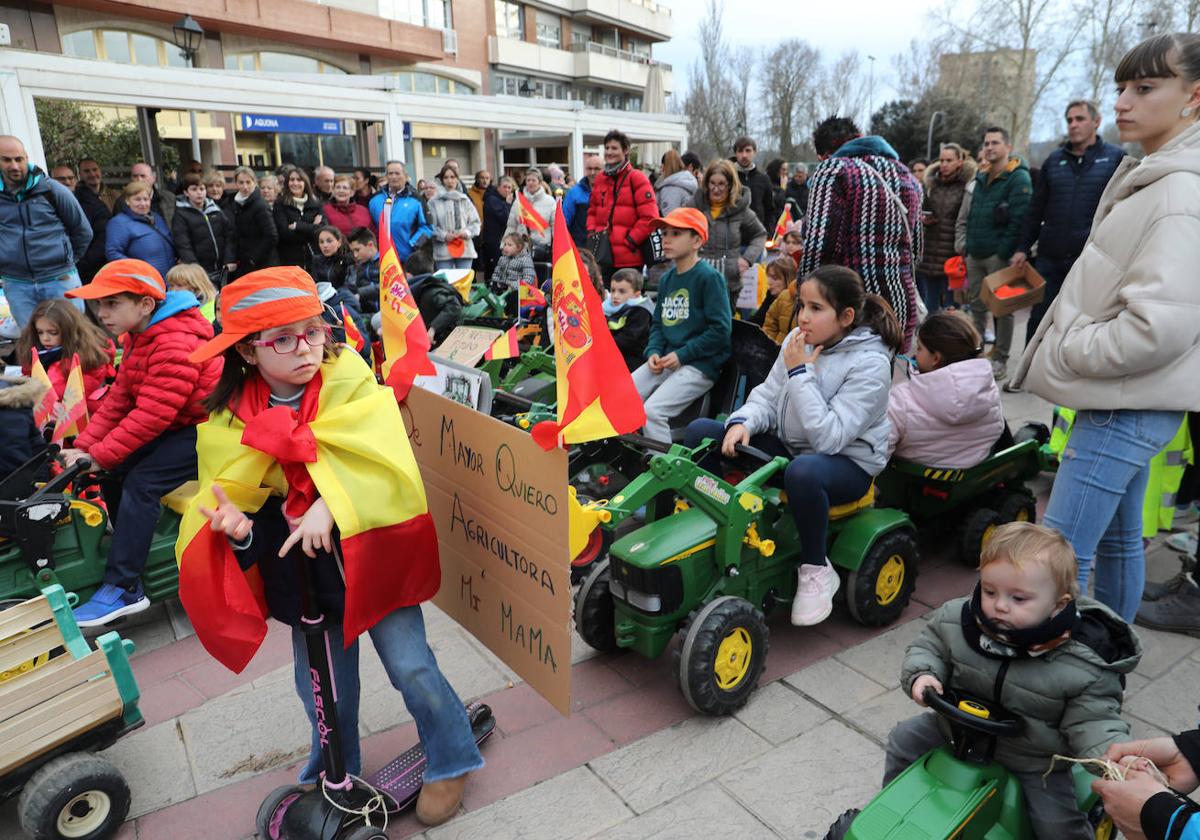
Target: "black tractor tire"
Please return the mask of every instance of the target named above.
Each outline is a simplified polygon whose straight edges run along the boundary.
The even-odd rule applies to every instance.
[[[1051,432],[1047,425],[1040,423],[1027,423],[1020,428],[1014,435],[1014,442],[1018,444],[1022,443],[1028,440],[1035,440],[1039,445],[1044,445],[1048,443],[1050,438]]]
[[[997,509],[1002,522],[1026,522],[1035,523],[1037,519],[1037,509],[1036,500],[1032,494],[1020,491],[1014,491],[1006,494],[1002,499]]]
[[[610,588],[609,560],[605,558],[594,565],[577,592],[575,598],[575,622],[577,632],[589,646],[602,652],[615,652],[617,648],[614,621],[614,601]]]
[[[75,840],[100,840],[111,837],[125,820],[129,810],[131,798],[129,787],[121,772],[107,760],[91,753],[75,752],[62,755],[46,763],[27,782],[21,794],[18,805],[19,819],[23,830],[34,840],[58,840],[69,837]]]
[[[854,820],[861,811],[858,809],[850,809],[845,812],[836,819],[831,825],[823,840],[842,840],[847,835]]]
[[[848,572],[845,582],[845,596],[847,608],[854,619],[863,626],[885,626],[897,620],[908,604],[914,591],[918,571],[919,551],[915,533],[903,528],[888,532],[873,543],[857,569]]]
[[[699,610],[684,632],[677,662],[677,676],[682,694],[690,706],[700,713],[717,716],[731,714],[746,703],[755,689],[763,671],[769,646],[769,633],[763,613],[746,600],[732,596],[723,596],[712,601]]]
[[[959,533],[959,552],[960,562],[969,567],[977,567],[984,544],[990,538],[996,527],[1004,522],[998,512],[990,508],[978,508],[969,512],[962,524]]]

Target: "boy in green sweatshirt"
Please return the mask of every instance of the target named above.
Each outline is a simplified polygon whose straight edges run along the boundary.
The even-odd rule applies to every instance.
[[[731,311],[724,276],[714,268],[699,260],[698,253],[708,235],[707,219],[695,208],[681,208],[655,220],[663,232],[663,250],[674,266],[661,277],[646,353],[648,361],[633,372],[633,382],[644,402],[646,417],[644,435],[668,443],[672,440],[668,422],[699,396],[711,389],[723,364],[731,354]]]

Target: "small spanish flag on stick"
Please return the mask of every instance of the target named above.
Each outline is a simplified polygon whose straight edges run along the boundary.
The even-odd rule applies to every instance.
[[[765,243],[765,247],[769,250],[774,250],[781,244],[784,237],[787,233],[791,222],[790,208],[786,204],[778,220],[771,240]]]
[[[517,357],[519,353],[517,334],[515,325],[497,338],[484,354],[484,360],[500,360]]]
[[[57,394],[41,362],[37,350],[32,350],[31,379],[45,386],[45,390],[34,407],[33,412],[35,424],[39,429],[46,427],[53,418],[57,399]]]
[[[66,381],[63,398],[55,408],[56,423],[51,436],[51,443],[59,443],[67,437],[79,435],[87,427],[88,417],[82,371],[78,354],[74,354],[71,361],[71,369]]]
[[[366,342],[353,319],[349,314],[344,303],[341,303],[341,311],[346,342],[345,343],[353,347],[355,351],[361,353],[366,345]]]
[[[527,228],[539,234],[544,234],[549,228],[549,222],[538,213],[529,199],[524,195],[523,191],[518,191],[518,197],[520,212],[520,218]]]

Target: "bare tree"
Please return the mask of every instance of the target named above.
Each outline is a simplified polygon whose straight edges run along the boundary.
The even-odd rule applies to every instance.
[[[723,5],[721,0],[707,0],[706,13],[697,26],[697,39],[701,48],[701,56],[691,67],[688,91],[684,104],[684,111],[689,117],[692,148],[704,161],[716,155],[733,139],[733,124],[734,92],[729,80],[731,53],[725,39],[723,24]]]
[[[1142,4],[1128,0],[1077,0],[1076,13],[1084,22],[1083,33],[1086,55],[1086,77],[1085,81],[1088,98],[1097,103],[1102,101],[1107,90],[1111,88],[1111,81],[1117,65],[1122,57],[1135,42],[1138,36],[1138,26],[1146,10]]]
[[[755,133],[756,123],[757,90],[752,91],[757,61],[755,53],[749,50],[735,47],[730,50],[731,54],[728,66],[728,84],[731,96],[732,135],[726,139],[727,153],[732,154],[732,144],[736,136]]]
[[[803,102],[820,75],[820,52],[802,39],[792,38],[779,43],[764,57],[759,70],[759,78],[765,115],[765,129],[774,142],[781,157],[788,160],[796,159],[796,132],[803,127]]]
[[[867,107],[870,92],[867,79],[863,72],[861,56],[857,51],[850,50],[844,53],[824,68],[819,85],[809,100],[808,114],[809,128],[815,128],[817,123],[829,116],[838,115],[852,118],[863,124],[867,122],[862,119],[862,113]]]
[[[941,34],[919,39],[912,39],[907,50],[894,56],[892,63],[896,75],[893,84],[900,98],[919,102],[937,86],[940,72],[940,60],[943,53],[949,52],[954,39],[952,33],[942,29]]]

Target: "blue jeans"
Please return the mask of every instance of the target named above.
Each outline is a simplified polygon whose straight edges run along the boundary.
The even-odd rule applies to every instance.
[[[873,478],[847,456],[810,453],[794,457],[784,471],[783,481],[801,545],[801,564],[824,565],[826,561],[828,518],[830,507],[855,501],[866,495]],[[708,437],[720,443],[726,434],[724,424],[713,419],[698,419],[688,424],[683,445],[692,448]],[[787,447],[774,435],[760,434],[752,437],[750,444],[770,455],[790,457]]]
[[[916,285],[922,300],[929,314],[933,314],[944,308],[948,290],[948,281],[945,275],[933,275],[922,272],[918,272],[916,276]]]
[[[424,776],[425,783],[453,778],[482,767],[484,762],[476,744],[463,704],[440,670],[426,639],[422,612],[418,605],[395,610],[376,624],[368,632],[391,682],[402,694],[406,706],[414,718],[428,761]],[[328,650],[331,656],[338,720],[347,772],[361,776],[361,754],[358,725],[360,691],[359,674],[359,645],[357,640],[344,650],[342,629],[339,625],[328,630]],[[313,728],[309,760],[299,777],[300,784],[315,783],[323,770],[304,633],[293,626],[292,633],[296,688]]]
[[[1044,523],[1062,532],[1074,549],[1077,557],[1080,591],[1086,593],[1093,562],[1096,570],[1095,597],[1130,623],[1135,617],[1143,591],[1145,575],[1145,559],[1142,538],[1142,512],[1149,472],[1149,461],[1171,441],[1181,425],[1184,412],[1147,410],[1079,411],[1051,492]]]
[[[452,269],[468,269],[472,268],[473,262],[473,258],[454,258],[443,260],[436,260],[435,267],[437,271]]]
[[[22,329],[28,322],[37,304],[44,300],[62,299],[67,291],[83,285],[77,270],[72,270],[54,278],[46,280],[27,281],[4,278],[3,283],[4,292],[13,318]],[[76,299],[71,301],[81,312],[85,311],[83,301]]]
[[[1064,258],[1054,258],[1039,256],[1034,262],[1035,268],[1042,276],[1046,283],[1044,299],[1032,307],[1027,326],[1026,340],[1027,344],[1031,340],[1047,310],[1061,290],[1064,281],[1075,261],[1076,257]]]

